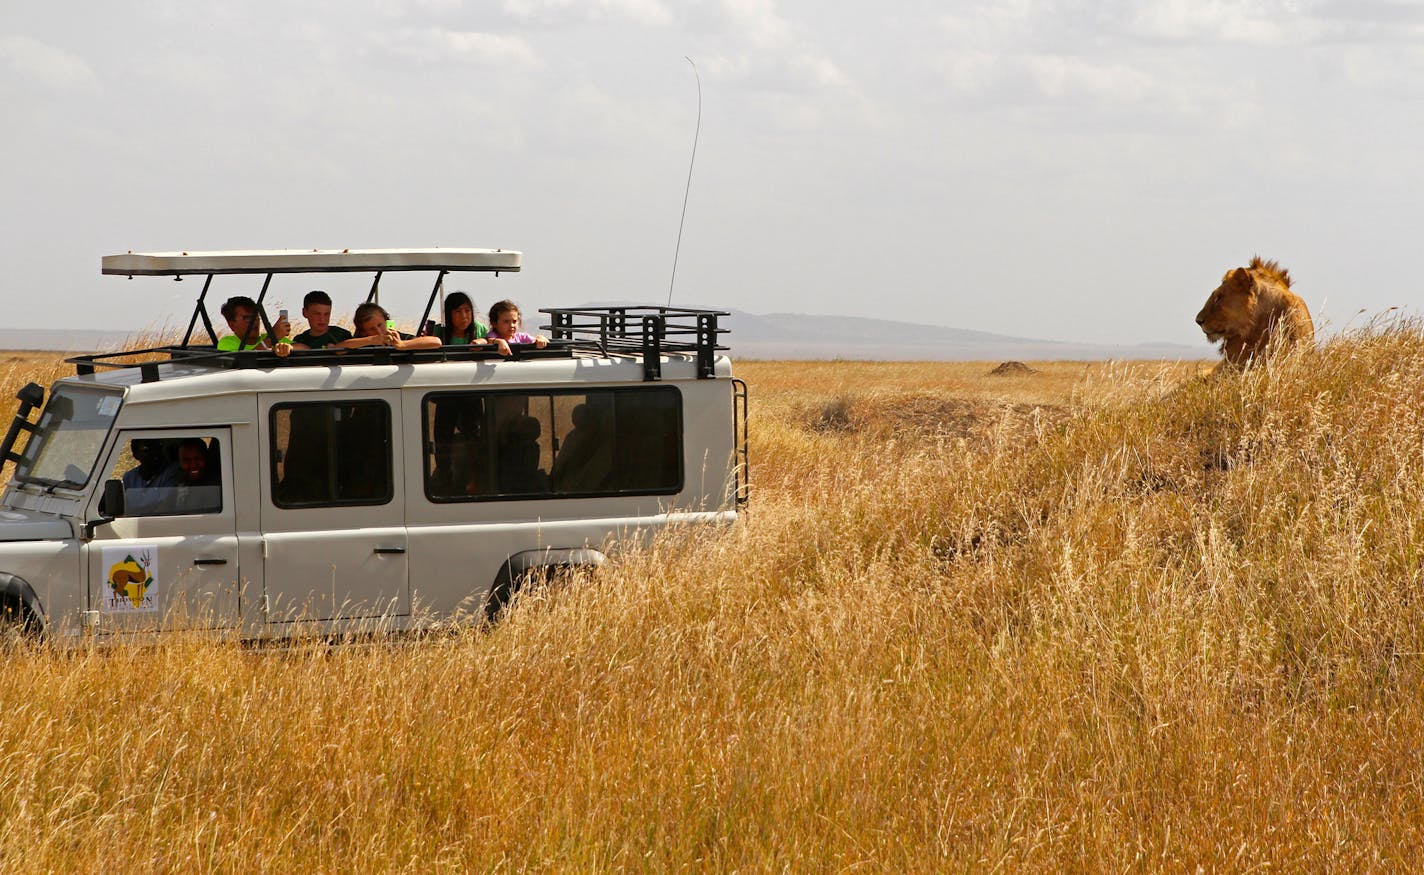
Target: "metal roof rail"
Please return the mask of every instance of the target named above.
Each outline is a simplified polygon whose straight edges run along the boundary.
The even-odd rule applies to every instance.
[[[700,380],[715,377],[715,353],[729,348],[718,343],[720,336],[730,331],[718,326],[719,317],[729,316],[730,312],[696,308],[656,306],[609,306],[576,308],[541,308],[539,312],[551,315],[551,324],[545,327],[550,330],[554,341],[582,341],[595,343],[604,355],[625,354],[642,356],[645,381],[661,380],[661,356],[665,353],[695,353],[697,357],[697,375]]]
[[[540,349],[531,344],[510,344],[511,355],[507,360],[492,346],[453,345],[421,350],[398,350],[392,347],[374,346],[355,349],[330,349],[294,350],[284,358],[268,350],[218,351],[212,347],[180,346],[163,346],[113,353],[80,355],[66,358],[64,362],[75,365],[77,375],[92,375],[99,369],[139,369],[142,383],[161,380],[160,364],[173,363],[215,370],[264,369],[295,367],[325,367],[341,365],[478,361],[528,360],[552,358],[571,358],[580,345],[551,342],[547,348]],[[124,360],[145,357],[142,361]]]

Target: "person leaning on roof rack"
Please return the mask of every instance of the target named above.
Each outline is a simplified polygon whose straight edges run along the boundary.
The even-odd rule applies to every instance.
[[[367,302],[357,308],[353,321],[356,334],[350,339],[334,345],[338,348],[352,349],[373,346],[389,346],[403,350],[433,349],[442,346],[440,338],[429,335],[416,337],[396,331],[387,311],[378,304]]]
[[[220,311],[232,333],[218,340],[216,349],[220,351],[259,350],[272,349],[268,335],[264,333],[254,339],[255,329],[254,323],[257,318],[257,304],[248,296],[235,296],[230,298],[221,306]],[[278,338],[285,338],[290,327],[286,318],[280,318],[273,328]]]
[[[521,315],[518,306],[510,300],[502,300],[491,306],[489,313],[490,326],[488,337],[492,342],[498,340],[507,343],[532,344],[541,349],[547,346],[549,341],[543,334],[531,335],[521,330]],[[505,354],[509,354],[507,347],[500,350]]]
[[[292,338],[290,342],[284,339],[278,341],[275,350],[278,356],[285,356],[293,349],[301,350],[320,349],[330,346],[335,346],[352,337],[351,332],[330,323],[332,307],[331,299],[325,291],[314,290],[307,293],[303,300],[302,315],[308,322],[308,329]]]

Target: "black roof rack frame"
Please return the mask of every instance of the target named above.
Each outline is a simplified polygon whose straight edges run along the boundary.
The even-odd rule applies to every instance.
[[[730,330],[718,326],[719,317],[730,316],[728,311],[657,306],[612,306],[576,308],[541,308],[540,312],[550,315],[551,324],[545,327],[550,330],[554,341],[581,341],[594,343],[605,355],[619,354],[642,354],[645,381],[661,380],[661,356],[666,353],[695,353],[697,357],[697,375],[700,380],[714,377],[716,352],[729,349],[717,341]]]

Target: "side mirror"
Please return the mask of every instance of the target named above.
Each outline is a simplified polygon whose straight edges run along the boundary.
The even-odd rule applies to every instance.
[[[110,479],[105,482],[100,511],[107,517],[106,521],[125,515],[125,495],[122,481],[118,479]]]
[[[124,513],[125,496],[122,481],[118,479],[110,479],[105,482],[99,508],[100,518],[84,522],[82,535],[84,540],[91,540],[94,535],[94,530],[97,525],[108,523]]]

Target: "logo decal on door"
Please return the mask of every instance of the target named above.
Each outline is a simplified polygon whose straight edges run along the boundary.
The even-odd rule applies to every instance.
[[[158,582],[156,578],[158,551],[157,545],[136,545],[131,547],[107,547],[103,549],[102,562],[107,571],[106,584],[101,595],[101,610],[117,613],[152,612],[158,609]]]

